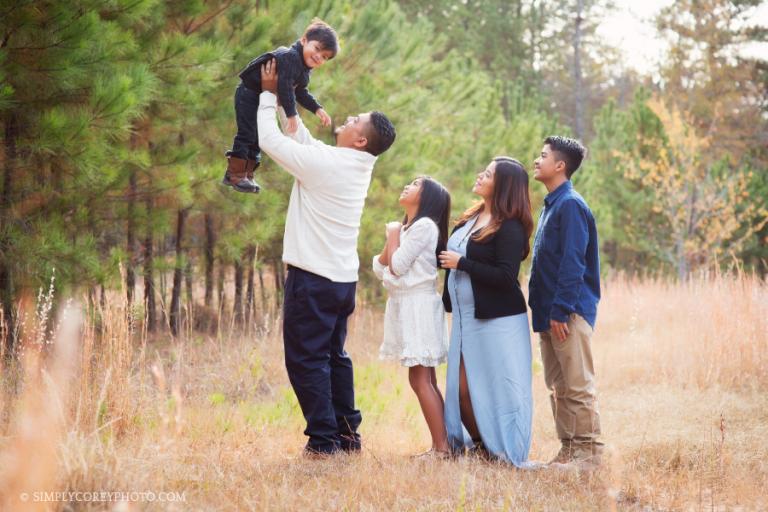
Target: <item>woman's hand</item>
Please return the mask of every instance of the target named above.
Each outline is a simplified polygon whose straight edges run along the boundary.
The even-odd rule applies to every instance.
[[[458,263],[462,256],[458,253],[451,251],[442,251],[439,256],[439,260],[442,268],[447,269],[457,269]]]

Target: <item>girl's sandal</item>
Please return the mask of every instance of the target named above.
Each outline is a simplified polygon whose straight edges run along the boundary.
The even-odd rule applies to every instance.
[[[430,460],[434,459],[443,460],[447,460],[451,458],[451,452],[432,449],[429,450],[422,453],[412,456],[412,459],[419,460]]]

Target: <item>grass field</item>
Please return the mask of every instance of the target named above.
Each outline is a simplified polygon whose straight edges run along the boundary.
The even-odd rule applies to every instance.
[[[29,307],[22,364],[5,364],[2,377],[2,437],[0,448],[0,510],[665,510],[762,510],[768,506],[768,286],[750,276],[719,276],[683,284],[613,278],[605,284],[593,346],[606,455],[603,467],[591,476],[550,471],[526,472],[470,458],[449,461],[415,462],[408,457],[429,447],[429,436],[403,368],[376,360],[382,329],[380,308],[360,304],[351,324],[348,347],[356,366],[356,397],[364,418],[361,428],[364,444],[363,454],[318,461],[301,459],[303,420],[284,371],[279,319],[267,313],[244,335],[226,325],[207,335],[189,332],[175,341],[164,335],[149,340],[138,324],[126,320],[125,305],[115,299],[108,308],[86,314],[80,332],[77,306],[70,307],[53,335],[40,330]],[[536,344],[534,348],[534,413],[532,459],[548,460],[558,448]],[[92,491],[133,492],[124,503],[86,500]],[[60,501],[45,501],[44,491],[79,491]]]

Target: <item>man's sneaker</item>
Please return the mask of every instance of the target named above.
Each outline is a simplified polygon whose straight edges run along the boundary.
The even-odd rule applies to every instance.
[[[312,448],[307,444],[304,449],[302,453],[302,458],[313,460],[326,460],[333,457],[337,454],[341,452],[341,450],[337,449],[326,451],[317,450]]]
[[[572,450],[573,454],[571,460],[566,462],[554,462],[549,465],[552,469],[563,471],[591,472],[597,470],[601,465],[602,461],[603,443],[597,442],[585,444],[572,444]]]
[[[361,450],[361,438],[359,434],[355,433],[353,434],[339,434],[340,447],[342,451],[349,453],[359,453]]]
[[[572,443],[568,440],[562,440],[561,448],[557,454],[548,464],[564,464],[568,463],[572,461],[574,457],[574,452]]]

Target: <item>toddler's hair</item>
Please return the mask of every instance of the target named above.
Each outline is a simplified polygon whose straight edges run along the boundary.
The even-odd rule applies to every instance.
[[[335,57],[339,51],[338,35],[333,28],[319,18],[314,18],[305,31],[303,36],[309,41],[315,41],[319,42],[323,49],[333,52],[331,58]]]

